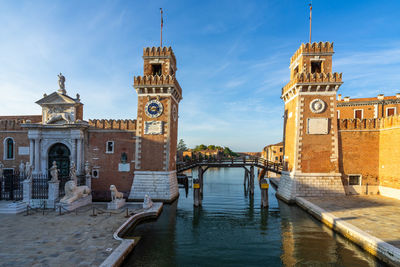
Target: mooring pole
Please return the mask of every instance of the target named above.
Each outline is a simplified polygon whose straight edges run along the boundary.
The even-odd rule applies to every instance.
[[[202,196],[203,192],[203,170],[201,166],[199,166],[198,169],[198,178],[200,186],[200,193]]]
[[[193,194],[194,206],[196,207],[201,206],[201,198],[200,189],[201,187],[199,179],[194,179],[193,182]]]
[[[254,166],[251,166],[250,169],[250,191],[251,195],[254,195]]]
[[[268,200],[268,191],[269,185],[267,179],[263,178],[260,183],[261,195],[261,208],[268,208],[269,205]]]

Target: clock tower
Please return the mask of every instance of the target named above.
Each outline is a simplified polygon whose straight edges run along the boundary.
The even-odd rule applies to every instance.
[[[172,201],[178,197],[178,187],[176,175],[176,152],[177,146],[178,112],[179,103],[182,98],[182,90],[175,76],[176,70],[176,59],[171,47],[153,47],[143,49],[144,71],[143,76],[134,76],[134,87],[138,95],[138,103],[136,137],[135,156],[135,168],[134,177],[129,199],[136,200],[143,200],[147,193],[152,199],[167,202]]]

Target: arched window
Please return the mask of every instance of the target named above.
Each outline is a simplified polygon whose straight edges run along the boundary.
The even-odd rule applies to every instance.
[[[14,159],[14,140],[11,138],[6,138],[4,142],[4,159]]]

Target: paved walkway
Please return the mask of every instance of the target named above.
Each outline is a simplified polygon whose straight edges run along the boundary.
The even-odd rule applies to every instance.
[[[74,212],[60,216],[54,211],[49,211],[43,216],[41,212],[32,212],[32,215],[26,216],[24,213],[16,215],[0,214],[0,266],[98,266],[107,258],[121,242],[113,239],[113,234],[127,219],[125,216],[125,209],[113,212],[118,214],[103,213],[95,217],[90,216],[92,212],[91,206],[79,208],[77,216]],[[106,211],[106,206],[97,204],[94,206]],[[129,207],[129,212],[138,209],[138,205]]]
[[[305,199],[335,216],[367,233],[380,239],[400,249],[400,200],[398,200],[391,198],[376,195],[374,196],[357,196],[335,197],[302,197]]]

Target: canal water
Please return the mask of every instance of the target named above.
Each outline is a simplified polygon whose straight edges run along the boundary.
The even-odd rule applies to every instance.
[[[192,188],[186,194],[185,189],[181,188],[179,200],[170,205],[165,205],[158,220],[141,223],[127,235],[141,238],[139,243],[122,266],[277,266],[387,266],[325,226],[297,206],[290,206],[281,201],[276,199],[274,187],[270,186],[269,193],[269,210],[260,209],[260,191],[256,184],[254,197],[245,194],[243,183],[244,170],[233,168],[210,168],[205,174],[203,204],[201,208],[193,207]],[[193,173],[193,177],[197,177],[197,173]]]

